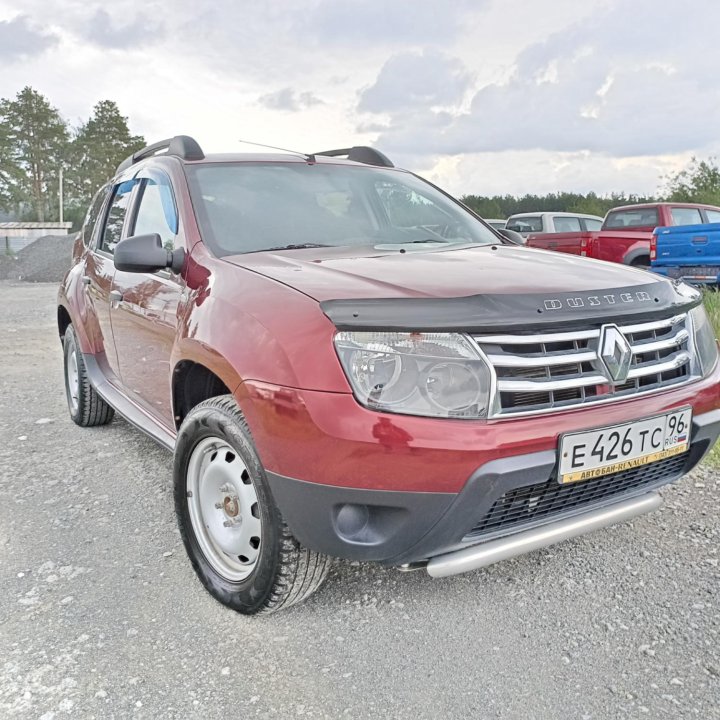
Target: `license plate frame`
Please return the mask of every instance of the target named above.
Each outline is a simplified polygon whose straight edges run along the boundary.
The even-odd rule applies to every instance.
[[[692,426],[692,406],[685,406],[646,417],[601,427],[561,434],[558,440],[558,462],[557,481],[564,486],[599,478],[613,473],[642,466],[681,454],[689,449]],[[656,446],[654,437],[648,438],[658,428],[662,424],[662,447]],[[632,442],[632,450],[627,453],[619,453],[623,448],[623,440]],[[579,466],[576,461],[585,459],[594,456],[593,464],[585,463]],[[603,441],[614,443],[615,447],[607,448],[597,447]],[[673,416],[676,420],[668,438],[668,427]],[[638,443],[641,443],[640,452],[635,452]],[[601,454],[600,460],[596,459],[599,450]],[[674,430],[682,425],[680,433]],[[647,453],[645,446],[646,440],[649,444]],[[615,443],[615,433],[618,437]]]

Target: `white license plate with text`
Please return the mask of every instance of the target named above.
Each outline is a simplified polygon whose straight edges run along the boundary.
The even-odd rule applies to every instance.
[[[689,448],[692,413],[691,408],[685,408],[654,417],[594,430],[561,435],[559,446],[560,458],[559,482],[563,484],[583,481],[641,466],[683,453]]]

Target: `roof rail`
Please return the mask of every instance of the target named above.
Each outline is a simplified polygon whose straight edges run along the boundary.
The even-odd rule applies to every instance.
[[[351,148],[330,150],[312,154],[317,155],[333,157],[346,157],[351,161],[383,167],[395,167],[389,158],[381,152],[373,148],[366,146],[355,146]]]
[[[154,143],[134,153],[124,160],[118,167],[116,173],[120,173],[141,160],[154,155],[161,151],[166,150],[163,154],[176,156],[185,160],[202,160],[205,156],[198,143],[191,137],[184,135],[178,135],[171,138]]]

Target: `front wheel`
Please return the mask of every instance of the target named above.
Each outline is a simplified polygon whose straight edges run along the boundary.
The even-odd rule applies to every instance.
[[[264,470],[254,447],[246,421],[231,395],[209,399],[192,409],[181,426],[176,445],[174,468],[175,504],[181,535],[192,564],[203,585],[220,602],[243,614],[275,611],[301,601],[311,595],[323,582],[331,565],[331,558],[302,547],[286,526],[269,490]]]

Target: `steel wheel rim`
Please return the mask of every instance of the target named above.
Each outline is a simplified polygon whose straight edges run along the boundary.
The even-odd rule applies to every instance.
[[[235,450],[225,441],[216,437],[209,437],[199,442],[192,451],[189,461],[186,479],[186,494],[190,520],[201,551],[208,562],[217,573],[228,581],[237,582],[244,580],[253,572],[259,557],[262,527],[256,490],[245,464]]]
[[[66,374],[68,396],[73,414],[76,413],[79,406],[79,375],[77,355],[77,350],[73,347],[69,355],[67,363]]]

